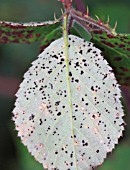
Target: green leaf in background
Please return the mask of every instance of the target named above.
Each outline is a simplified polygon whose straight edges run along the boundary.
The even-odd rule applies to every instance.
[[[80,37],[81,37],[87,41],[90,41],[91,39],[91,35],[87,32],[86,31],[84,28],[77,23],[75,22],[73,26],[73,30],[74,29],[79,33]]]
[[[18,170],[43,170],[43,168],[41,164],[40,164],[36,161],[35,161],[34,157],[31,156],[28,151],[26,147],[25,149],[25,146],[22,145],[18,139],[17,143],[18,147],[17,145],[18,155],[19,162],[18,160],[19,163],[18,166],[19,166]]]
[[[62,27],[60,27],[56,28],[56,29],[51,31],[51,32],[47,34],[43,40],[41,40],[40,51],[41,52],[48,46],[49,46],[50,43],[55,40],[61,37],[62,37],[63,33]],[[71,34],[81,37],[77,30],[72,27],[70,29],[70,34]]]
[[[1,20],[0,25],[0,43],[4,44],[9,43],[25,43],[29,44],[33,42],[41,40],[43,38],[53,30],[54,30],[60,26],[60,22],[57,20],[58,21],[41,22],[35,23],[37,22],[27,23],[21,24],[21,23],[3,22]]]
[[[60,27],[57,28],[48,33],[41,42],[40,48],[40,52],[41,52],[53,41],[61,37],[62,37],[62,28]]]
[[[91,41],[95,43],[95,44],[103,53],[104,57],[109,63],[113,69],[115,73],[117,79],[121,85],[126,85],[130,86],[130,35],[120,34],[115,35],[117,36],[111,35],[109,35],[101,31],[96,31],[92,33],[93,37]]]
[[[13,116],[18,134],[21,137],[22,141],[29,151],[44,167],[50,170],[55,169],[63,170],[70,169],[82,169],[91,170],[96,166],[101,164],[106,156],[107,152],[111,152],[112,150],[118,142],[118,138],[122,135],[122,131],[124,130],[123,111],[120,100],[121,94],[114,76],[111,69],[101,55],[101,51],[94,47],[93,44],[73,35],[69,35],[67,39],[69,44],[64,43],[63,38],[61,38],[55,41],[40,54],[37,60],[34,61],[32,67],[25,73],[23,81],[17,94],[17,99],[15,105],[16,106],[13,112]],[[68,54],[66,54],[66,47],[68,50]]]
[[[106,160],[102,166],[96,169],[97,170],[129,170],[130,168],[130,138],[128,141],[124,142],[119,146],[116,147],[118,148],[114,151],[113,155],[109,155],[110,157]]]

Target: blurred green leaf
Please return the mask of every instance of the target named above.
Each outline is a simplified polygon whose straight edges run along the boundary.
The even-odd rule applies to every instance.
[[[48,34],[47,34],[43,40],[41,41],[40,50],[42,52],[44,48],[45,48],[53,41],[61,37],[62,37],[62,27],[59,27],[53,30]],[[76,29],[72,27],[70,29],[70,34],[71,34],[81,37],[81,35],[79,34],[79,30],[80,31],[81,34],[83,28],[81,29],[80,27],[78,31],[78,29]],[[82,34],[86,37],[84,38],[88,37],[88,35],[85,31],[85,30],[83,31],[86,33]]]
[[[4,44],[9,43],[26,43],[28,44],[33,42],[38,41],[46,36],[46,34],[50,33],[53,30],[59,27],[60,23],[59,21],[52,21],[54,22],[48,21],[50,22],[34,23],[20,24],[20,23],[2,22],[0,22],[0,43]]]
[[[26,147],[24,146],[22,145],[24,144],[20,144],[20,138],[17,142],[18,153],[19,157],[19,170],[43,170],[43,168],[42,164],[40,164],[35,160],[33,156],[30,155]]]
[[[104,56],[114,70],[116,76],[118,80],[121,85],[129,85],[130,87],[130,35],[121,34],[115,35],[117,36],[112,35],[108,35],[105,33],[100,31],[96,31],[92,33],[93,36],[92,40],[99,49],[103,52]]]
[[[79,33],[80,37],[81,37],[87,41],[90,41],[91,37],[89,33],[87,32],[86,31],[84,28],[77,23],[75,21],[74,26],[75,31],[77,31]]]
[[[61,37],[62,37],[62,28],[60,27],[57,28],[48,33],[45,37],[41,42],[40,51],[42,52],[44,48],[45,48],[53,41]]]
[[[129,170],[130,168],[130,142],[129,140],[126,144],[126,142],[119,145],[117,147],[113,154],[114,155],[112,155],[105,161],[101,167],[97,168],[97,170]]]

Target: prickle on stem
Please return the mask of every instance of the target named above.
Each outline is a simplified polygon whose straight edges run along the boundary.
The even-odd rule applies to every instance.
[[[98,21],[98,24],[100,25],[104,24],[102,22],[97,15],[95,15]]]
[[[87,5],[86,17],[87,16],[88,18],[89,14],[89,9]]]
[[[114,26],[113,31],[116,31],[117,25],[117,21],[116,21]]]

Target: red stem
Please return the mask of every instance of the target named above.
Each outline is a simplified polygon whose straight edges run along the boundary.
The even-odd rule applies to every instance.
[[[79,11],[80,11],[85,14],[86,12],[86,10],[83,0],[74,0],[74,1],[76,5],[76,9]]]
[[[62,2],[64,7],[66,11],[69,11],[72,7],[72,0],[60,0],[60,2]]]

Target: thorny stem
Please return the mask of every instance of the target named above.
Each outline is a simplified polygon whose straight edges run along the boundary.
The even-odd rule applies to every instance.
[[[73,9],[71,9],[70,12],[70,14],[74,21],[75,22],[79,23],[82,27],[86,29],[86,31],[90,33],[90,35],[92,31],[99,30],[103,31],[109,34],[112,34],[112,30],[106,25],[100,22],[96,21],[90,17],[85,15],[85,14],[82,13],[78,11],[76,11]]]
[[[108,34],[112,34],[116,35],[116,34],[115,30],[110,28],[107,22],[106,24],[102,23],[98,18],[98,21],[95,20],[82,12],[74,10],[72,7],[72,0],[60,0],[63,4],[65,8],[65,12],[62,17],[63,19],[63,17],[66,13],[68,17],[69,15],[69,19],[67,24],[68,26],[68,28],[66,29],[70,30],[71,26],[72,28],[75,22],[77,23],[85,29],[87,33],[88,32],[91,36],[92,34],[92,32],[98,31],[102,31],[107,33]],[[77,2],[77,1],[78,0],[74,1]]]

